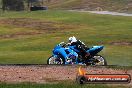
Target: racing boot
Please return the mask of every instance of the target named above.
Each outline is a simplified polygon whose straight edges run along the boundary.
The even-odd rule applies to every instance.
[[[84,58],[84,62],[85,62],[87,66],[90,65],[91,65],[91,61],[88,61],[93,57],[89,54],[91,53],[86,53]]]
[[[91,57],[90,53],[86,53],[85,56],[85,58],[89,58],[87,59],[91,58]]]

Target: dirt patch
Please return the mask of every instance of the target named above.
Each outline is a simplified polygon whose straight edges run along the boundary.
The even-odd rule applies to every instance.
[[[59,66],[44,66],[40,67],[36,66],[27,66],[25,67],[21,66],[23,67],[19,66],[0,66],[0,81],[2,82],[13,83],[26,82],[30,82],[41,83],[54,82],[52,81],[56,82],[62,80],[71,80],[75,79],[76,75],[76,68],[74,67],[70,67],[70,68],[66,66],[67,67],[61,66],[63,67]]]
[[[34,35],[43,34],[40,32],[28,32],[30,33],[26,32],[28,33],[24,32],[18,32],[20,33],[10,34],[0,35],[0,38],[14,38],[22,36],[30,35]]]
[[[64,80],[71,80],[75,81],[79,66],[49,66],[43,65],[39,66],[40,65],[36,66],[0,66],[0,82],[13,83],[29,82],[38,83],[58,82]],[[88,74],[130,74],[132,77],[132,70],[125,70],[115,69],[103,67],[85,67],[86,70]],[[132,82],[130,84],[126,84],[124,85],[132,86]]]
[[[49,6],[48,7],[55,9],[55,8],[73,10],[79,10],[94,11],[110,11],[119,12],[123,12],[132,13],[132,1],[130,0],[50,0],[50,2],[45,4]]]
[[[21,36],[32,35],[36,35],[46,33],[55,33],[58,29],[58,32],[64,32],[64,30],[75,29],[80,26],[70,24],[66,24],[65,22],[65,24],[60,22],[61,23],[57,22],[45,21],[36,19],[26,18],[10,18],[6,19],[0,19],[0,25],[4,26],[3,25],[16,28],[27,28],[27,30],[30,29],[34,31],[30,32],[26,31],[28,32],[21,32],[23,31],[17,32],[17,33],[0,35],[0,38],[15,38]]]
[[[48,21],[44,21],[36,19],[26,18],[10,18],[6,19],[0,19],[0,24],[8,25],[16,27],[24,28],[28,28],[40,30],[58,30],[71,29],[76,28],[74,26],[61,23],[54,22]]]
[[[113,42],[109,44],[116,45],[132,45],[132,42]]]

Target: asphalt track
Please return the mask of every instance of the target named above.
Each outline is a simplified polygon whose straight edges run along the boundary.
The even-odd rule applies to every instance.
[[[132,16],[132,14],[126,13],[113,12],[109,11],[92,11],[80,10],[68,10],[70,11],[83,12],[87,12],[92,13],[105,15],[109,15],[122,16]]]

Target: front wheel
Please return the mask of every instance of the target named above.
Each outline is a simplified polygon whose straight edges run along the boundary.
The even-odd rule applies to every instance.
[[[95,65],[101,65],[106,66],[107,65],[107,61],[106,60],[103,56],[100,55],[96,55],[92,58],[96,61],[94,61]]]
[[[48,58],[47,63],[48,64],[54,64],[52,65],[59,64],[64,64],[65,63],[63,59],[60,57],[52,56]]]

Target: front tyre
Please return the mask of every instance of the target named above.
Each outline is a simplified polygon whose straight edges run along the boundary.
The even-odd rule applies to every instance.
[[[64,60],[60,57],[58,57],[52,56],[48,58],[47,63],[48,64],[53,64],[51,65],[60,64],[64,64]]]
[[[106,60],[103,56],[99,55],[95,55],[93,58],[95,61],[95,65],[101,65],[106,66],[107,65],[107,61]]]

